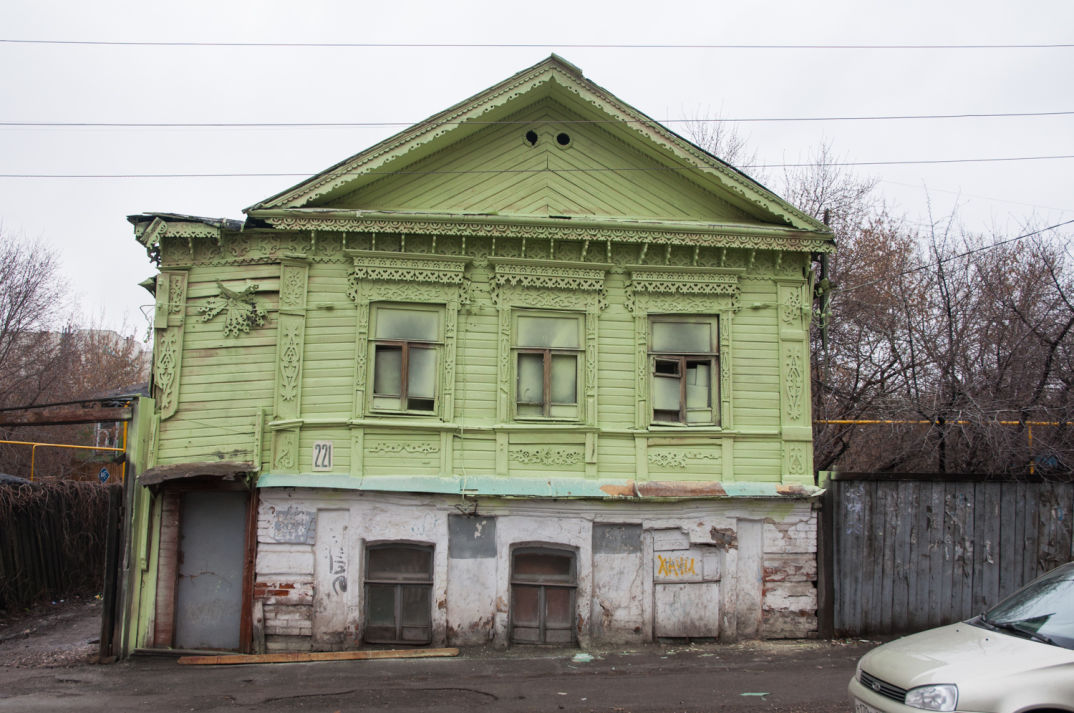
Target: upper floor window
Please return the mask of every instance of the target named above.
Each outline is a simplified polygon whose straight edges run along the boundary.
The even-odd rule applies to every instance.
[[[659,423],[701,425],[711,425],[719,422],[718,376],[719,372],[718,323],[717,317],[694,317],[674,315],[650,318],[649,350],[651,383],[652,422]]]
[[[515,408],[517,418],[536,418],[574,420],[579,418],[578,384],[583,356],[583,319],[581,315],[534,313],[517,313],[515,320],[516,388]]]
[[[374,411],[410,412],[431,414],[436,412],[439,353],[442,345],[441,330],[441,310],[435,307],[413,306],[378,306],[374,308],[372,319],[373,376],[372,407]]]

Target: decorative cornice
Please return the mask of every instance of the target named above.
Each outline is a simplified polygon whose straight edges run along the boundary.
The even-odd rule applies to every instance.
[[[347,251],[354,259],[354,267],[350,274],[351,281],[365,280],[398,281],[416,283],[462,285],[466,260],[450,259],[440,255],[389,253],[369,251]]]
[[[605,269],[581,268],[562,263],[558,264],[548,263],[536,264],[504,259],[489,259],[494,269],[493,280],[496,286],[501,287],[507,286],[546,289],[558,289],[587,292],[599,292],[604,291]]]
[[[829,253],[835,250],[834,242],[823,234],[788,230],[768,230],[760,228],[713,226],[711,230],[672,229],[664,225],[601,225],[599,221],[573,222],[569,225],[553,225],[530,222],[520,223],[489,221],[461,220],[446,216],[433,220],[320,216],[310,215],[264,217],[265,222],[277,229],[303,231],[312,230],[363,233],[450,236],[465,236],[524,239],[546,239],[639,244],[700,246]]]
[[[722,295],[737,297],[739,293],[738,276],[733,274],[710,274],[682,271],[654,270],[641,268],[630,270],[630,289],[635,292],[692,295]]]

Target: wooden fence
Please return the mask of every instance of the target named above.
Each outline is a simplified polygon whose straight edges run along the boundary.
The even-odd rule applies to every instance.
[[[1074,483],[994,481],[970,476],[957,477],[890,474],[840,474],[829,481],[821,517],[820,550],[819,614],[821,635],[850,636],[912,632],[973,617],[1041,573],[1073,559]]]
[[[118,518],[118,507],[121,502],[121,486],[57,480],[46,480],[32,483],[0,483],[0,609],[25,608],[40,600],[58,598],[81,591],[101,591],[106,559],[106,542],[110,523]]]

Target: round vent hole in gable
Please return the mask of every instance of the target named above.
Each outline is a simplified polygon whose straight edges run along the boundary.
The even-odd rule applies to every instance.
[[[531,146],[535,146],[538,141],[538,134],[532,130],[528,130],[525,135],[525,139]]]
[[[559,133],[556,137],[557,143],[562,146],[566,146],[570,144],[572,138],[566,133]]]

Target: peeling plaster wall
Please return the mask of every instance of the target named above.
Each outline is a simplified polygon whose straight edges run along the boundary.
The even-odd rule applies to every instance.
[[[263,488],[259,508],[255,595],[255,643],[268,652],[357,648],[363,639],[364,555],[367,545],[394,541],[433,547],[432,645],[491,645],[505,648],[510,641],[511,552],[519,546],[551,547],[573,553],[576,559],[575,634],[580,644],[627,644],[662,638],[775,638],[807,636],[816,630],[816,518],[809,501],[729,499],[655,503],[576,500],[556,501],[485,498],[461,502],[457,497],[288,488]]]

